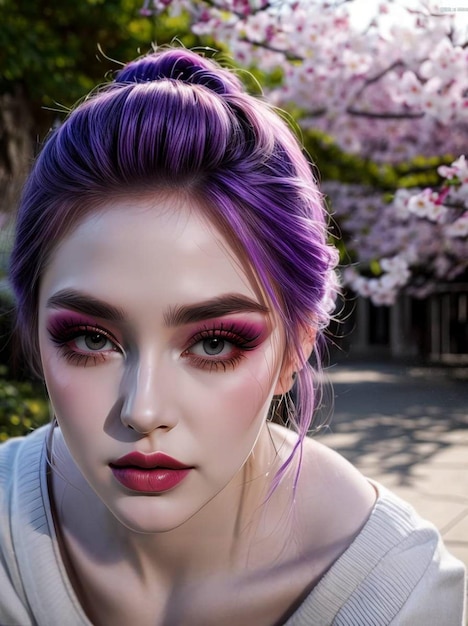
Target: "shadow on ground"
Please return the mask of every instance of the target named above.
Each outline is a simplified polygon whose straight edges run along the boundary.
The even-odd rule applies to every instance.
[[[335,404],[333,417],[321,439],[326,443],[332,442],[332,447],[363,471],[371,467],[380,474],[390,473],[397,477],[397,483],[403,486],[411,486],[413,473],[419,465],[430,462],[433,457],[453,445],[464,446],[463,457],[467,461],[464,468],[468,469],[468,389],[467,370],[451,370],[424,367],[420,368],[387,364],[359,364],[338,366],[329,370],[329,377],[333,385]]]

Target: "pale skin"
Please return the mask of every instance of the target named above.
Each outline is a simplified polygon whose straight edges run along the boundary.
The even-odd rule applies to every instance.
[[[282,621],[287,612],[345,550],[368,518],[376,498],[374,488],[341,457],[309,438],[304,445],[303,463],[296,493],[292,494],[292,470],[265,504],[270,480],[294,447],[295,434],[265,421],[273,395],[288,391],[296,363],[287,353],[279,318],[251,282],[223,236],[203,218],[203,208],[182,195],[115,199],[82,221],[57,247],[42,278],[39,303],[39,342],[45,379],[59,427],[55,432],[51,489],[55,506],[55,524],[62,538],[61,551],[75,592],[91,622],[97,626],[235,625],[271,626]],[[164,493],[151,494],[132,491],[117,481],[108,464],[131,451],[166,453],[192,469],[180,484]],[[313,332],[303,332],[305,353],[313,349]]]

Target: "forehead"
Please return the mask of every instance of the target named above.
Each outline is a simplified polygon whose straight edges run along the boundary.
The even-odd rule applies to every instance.
[[[236,292],[259,298],[258,289],[239,254],[234,252],[225,235],[209,222],[202,207],[193,200],[174,195],[161,195],[150,198],[125,198],[113,199],[83,220],[58,246],[52,255],[41,284],[41,294],[68,288],[99,292],[100,297],[115,299],[116,294],[142,298],[142,293],[164,290],[170,296],[187,301],[199,299],[201,292],[205,298],[218,296],[220,292]],[[125,288],[125,294],[120,293]]]

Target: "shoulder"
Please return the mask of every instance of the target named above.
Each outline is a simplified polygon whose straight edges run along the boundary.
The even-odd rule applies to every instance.
[[[304,442],[295,497],[296,520],[302,520],[301,534],[305,533],[305,538],[318,543],[322,546],[334,546],[335,559],[349,545],[368,519],[376,502],[377,494],[373,485],[352,465],[339,454],[313,439],[307,437]]]
[[[46,529],[46,518],[44,506],[47,500],[46,473],[46,443],[50,430],[50,425],[39,428],[25,437],[12,438],[0,446],[0,514],[5,523],[0,525],[0,533],[10,532],[13,541],[20,536],[19,527],[27,526],[30,531],[41,531]]]
[[[44,445],[47,435],[50,431],[49,425],[40,428],[25,437],[16,437],[8,440],[0,445],[0,493],[3,493],[12,487],[17,481],[22,479],[23,475],[28,475],[32,468],[36,468],[44,451]]]
[[[18,459],[25,444],[26,438],[22,437],[16,437],[8,440],[0,445],[0,509],[3,513],[10,502],[10,498],[9,494],[15,483],[18,477],[18,467],[19,469]]]
[[[301,586],[310,589],[350,546],[371,515],[376,499],[376,490],[364,476],[341,456],[314,440],[307,438],[282,479],[269,502],[269,515],[285,538],[285,548],[282,553],[289,566],[297,568],[297,576],[301,573]],[[280,463],[291,455],[297,443],[297,435],[279,426],[273,426],[271,432]],[[287,520],[288,528],[286,533],[281,521]]]
[[[51,432],[51,426],[47,425],[22,438],[10,440],[0,447],[0,496],[5,507],[0,513],[0,624],[19,624],[26,626],[33,624],[62,624],[66,614],[68,624],[89,626],[89,622],[84,614],[74,593],[61,557],[53,522],[47,483],[47,465],[46,444]]]
[[[411,626],[415,624],[461,626],[464,607],[464,566],[448,553],[436,528],[417,514],[413,507],[382,486],[371,482],[339,454],[313,439],[306,439],[304,445],[300,474],[295,501],[296,520],[300,520],[299,534],[303,539],[303,545],[315,563],[321,560],[321,574],[312,591],[287,624],[293,626],[312,623],[329,624],[339,615],[342,624],[358,623],[362,626],[373,626],[378,623]]]
[[[339,617],[339,623],[350,624],[358,623],[362,626],[373,626],[378,623],[405,626],[420,624],[427,626],[461,626],[463,622],[465,586],[465,567],[447,552],[436,528],[418,515],[411,506],[378,484],[379,496],[367,521],[348,548],[326,573],[287,624],[293,626],[310,623],[309,619],[311,615],[321,623],[331,623]]]
[[[363,530],[362,539],[358,544],[365,546],[366,554],[370,551],[380,553],[380,558],[374,559],[375,567],[366,577],[360,585],[361,598],[371,588],[389,597],[386,610],[393,623],[403,626],[416,624],[454,626],[461,626],[463,622],[465,599],[465,566],[448,552],[436,527],[430,522],[420,517],[411,505],[404,501],[382,486],[379,486],[379,497],[369,522]]]
[[[37,513],[41,505],[39,468],[47,427],[22,438],[13,438],[0,445],[0,624],[22,624],[26,626],[32,622],[25,593],[24,571],[30,569],[32,555],[30,550],[31,546],[24,538],[32,536],[31,520],[38,517]]]
[[[22,517],[29,506],[37,507],[38,497],[40,498],[41,483],[43,480],[42,473],[45,451],[45,442],[50,426],[45,426],[24,437],[13,438],[0,445],[0,529],[2,546],[6,531],[14,534],[15,526],[7,520],[15,520],[15,524]]]

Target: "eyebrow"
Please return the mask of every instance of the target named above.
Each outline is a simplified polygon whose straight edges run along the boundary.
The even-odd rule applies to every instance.
[[[224,316],[231,314],[243,312],[259,312],[265,314],[269,312],[268,307],[245,296],[234,294],[229,294],[207,300],[193,305],[189,305],[172,308],[169,311],[164,317],[166,325],[171,326],[176,326],[183,325]]]
[[[164,321],[167,326],[174,327],[242,312],[259,312],[265,314],[269,313],[268,307],[245,296],[236,294],[228,294],[222,296],[206,300],[193,305],[187,305],[170,308],[168,312],[164,314]],[[51,296],[47,302],[47,308],[64,308],[108,320],[120,322],[126,318],[123,310],[84,293],[69,289],[64,289]]]
[[[47,300],[47,308],[64,308],[90,315],[96,317],[107,319],[113,321],[122,321],[125,317],[124,312],[119,308],[104,302],[89,295],[70,289],[64,289],[54,294]]]

